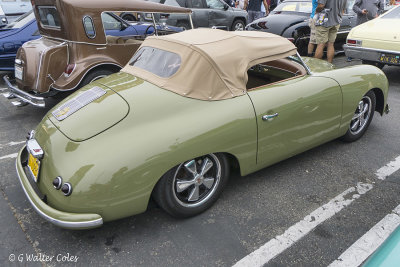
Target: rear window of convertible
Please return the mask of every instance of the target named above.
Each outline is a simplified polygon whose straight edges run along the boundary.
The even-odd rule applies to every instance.
[[[43,27],[47,27],[59,29],[61,28],[60,20],[58,12],[55,6],[38,6],[38,11],[40,19],[40,23],[41,23]]]
[[[133,57],[129,64],[136,67],[143,69],[163,78],[167,78],[171,76],[177,72],[181,64],[181,59],[179,55],[175,53],[151,47],[141,47],[136,53]]]

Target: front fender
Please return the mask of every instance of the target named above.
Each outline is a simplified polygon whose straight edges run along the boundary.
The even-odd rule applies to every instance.
[[[343,96],[342,115],[342,120],[340,130],[340,134],[345,134],[359,102],[366,93],[373,89],[381,90],[383,97],[383,101],[382,110],[377,110],[382,114],[387,104],[387,100],[389,85],[386,75],[379,69],[371,65],[357,65],[344,68],[337,69],[321,73],[314,74],[329,77],[335,80],[340,84]]]

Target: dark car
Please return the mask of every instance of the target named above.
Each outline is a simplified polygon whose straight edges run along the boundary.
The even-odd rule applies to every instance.
[[[193,24],[195,28],[204,27],[211,28],[211,27],[229,30],[244,30],[245,26],[247,23],[248,17],[247,12],[240,9],[231,7],[222,0],[150,0],[150,1],[167,5],[184,7],[192,9],[192,14]],[[186,29],[190,29],[190,21],[188,15],[174,14],[169,15],[160,14],[158,21],[163,22],[167,24],[185,28]],[[145,18],[146,19],[152,19],[150,18]]]
[[[308,21],[310,17],[312,9],[312,2],[309,0],[286,0],[280,4],[267,16],[254,21],[250,24],[246,26],[246,30],[255,30],[268,32],[280,35],[289,39],[296,45],[300,54],[305,56],[307,53],[307,49],[310,33],[310,29],[308,25]],[[351,10],[355,0],[348,0],[346,10],[342,17],[342,22],[340,26],[335,44],[336,50],[343,50],[342,46],[345,42],[348,34],[352,27],[356,26],[356,14]]]
[[[38,39],[40,36],[34,14],[30,11],[23,15],[13,22],[0,29],[0,71],[14,71],[14,62],[18,48],[22,46],[26,42],[30,40]]]

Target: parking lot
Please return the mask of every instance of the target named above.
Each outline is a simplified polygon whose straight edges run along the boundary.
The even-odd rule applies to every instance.
[[[363,261],[364,247],[351,246],[367,233],[384,238],[385,230],[390,230],[400,218],[400,162],[400,68],[386,66],[383,70],[389,79],[390,87],[388,102],[392,111],[382,118],[377,112],[365,136],[355,143],[344,143],[338,140],[333,141],[247,176],[243,177],[233,173],[220,199],[208,210],[200,215],[187,219],[173,219],[152,202],[145,213],[106,224],[94,230],[76,231],[62,229],[43,220],[33,209],[23,193],[15,171],[15,158],[28,132],[37,125],[56,100],[49,100],[45,109],[28,106],[20,108],[12,106],[9,100],[0,96],[0,192],[0,266],[54,266],[60,263],[83,266],[91,265],[168,266],[254,266],[266,264],[272,266],[326,266],[334,262],[339,263],[348,259],[353,265]],[[360,64],[360,61],[347,62],[342,54],[333,61],[339,68],[352,64]],[[384,221],[382,236],[372,228],[390,214],[393,221]],[[380,238],[371,238],[368,244],[379,244]],[[0,81],[0,89],[5,86]]]

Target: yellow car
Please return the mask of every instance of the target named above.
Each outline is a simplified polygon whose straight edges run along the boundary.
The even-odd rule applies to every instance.
[[[344,49],[347,57],[349,57],[362,60],[364,64],[371,64],[381,68],[386,65],[400,65],[400,6],[397,6],[377,18],[360,25],[352,29],[348,35]]]

